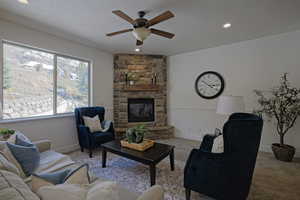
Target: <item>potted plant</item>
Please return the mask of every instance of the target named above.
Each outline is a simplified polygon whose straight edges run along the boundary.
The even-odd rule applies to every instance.
[[[139,143],[143,142],[144,136],[148,130],[145,126],[146,125],[138,125],[127,129],[126,134],[126,138],[129,143]]]
[[[4,140],[6,140],[12,135],[16,132],[15,131],[10,129],[5,128],[1,128],[0,130],[0,134]]]
[[[258,97],[258,104],[262,107],[254,112],[261,114],[264,114],[271,119],[274,118],[276,119],[276,130],[280,137],[280,143],[276,143],[272,144],[272,150],[275,156],[278,160],[290,162],[293,158],[295,153],[295,147],[285,144],[284,139],[285,134],[294,126],[297,119],[300,114],[300,89],[290,86],[290,83],[287,78],[287,73],[285,73],[281,78],[280,86],[272,89],[269,97],[266,97],[263,91],[255,90],[255,92]]]

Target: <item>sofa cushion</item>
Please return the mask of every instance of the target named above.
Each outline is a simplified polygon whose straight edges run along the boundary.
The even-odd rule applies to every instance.
[[[14,156],[21,166],[26,176],[29,176],[38,168],[40,160],[40,154],[36,146],[31,143],[29,143],[20,139],[19,140],[17,136],[16,143],[16,144],[7,143],[8,146]],[[26,146],[21,146],[24,145]]]
[[[68,184],[58,184],[60,185],[48,186],[44,186],[39,189],[36,194],[43,200],[62,200],[60,199],[67,200],[85,200],[86,198],[86,192],[87,192],[86,188],[78,185]]]
[[[0,152],[0,170],[4,170],[9,171],[16,174],[16,175],[20,176],[20,172],[16,166],[12,163],[8,161],[6,157]]]
[[[56,171],[62,169],[75,163],[76,162],[72,161],[70,157],[54,151],[47,151],[40,153],[40,164],[35,173],[47,173]]]
[[[38,196],[31,191],[30,189],[24,182],[20,177],[13,173],[7,171],[1,170],[0,171],[0,199],[3,200],[39,200]]]
[[[106,181],[102,182],[96,181],[95,183],[91,184],[84,185],[68,184],[63,184],[52,186],[45,186],[40,188],[37,192],[37,193],[41,199],[46,200],[60,199],[69,200],[119,200],[119,194],[117,188],[117,184],[114,182]]]

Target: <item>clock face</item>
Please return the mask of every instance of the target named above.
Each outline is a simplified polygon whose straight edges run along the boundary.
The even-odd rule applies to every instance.
[[[217,97],[223,92],[225,83],[223,78],[219,73],[212,71],[207,71],[198,76],[198,77],[195,83],[195,88],[198,95],[206,99],[212,99]]]

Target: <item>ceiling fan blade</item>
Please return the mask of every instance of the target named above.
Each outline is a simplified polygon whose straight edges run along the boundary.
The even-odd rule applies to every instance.
[[[134,20],[126,14],[120,10],[116,10],[111,12],[113,13],[121,18],[125,20],[131,24],[133,24]]]
[[[171,39],[175,36],[175,34],[167,32],[161,30],[157,30],[157,29],[152,28],[150,29],[151,33],[164,37]]]
[[[106,36],[112,36],[124,33],[132,31],[134,29],[127,29],[119,31],[106,34]]]
[[[167,11],[158,16],[153,18],[154,19],[149,20],[147,24],[147,27],[149,27],[164,21],[169,19],[175,16],[174,15],[171,11]]]
[[[143,41],[137,40],[136,43],[137,46],[139,46],[143,45]]]

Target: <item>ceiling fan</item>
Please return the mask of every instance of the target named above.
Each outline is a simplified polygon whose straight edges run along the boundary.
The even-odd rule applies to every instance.
[[[136,39],[137,39],[136,44],[138,46],[142,45],[144,40],[152,33],[157,35],[171,39],[175,36],[175,34],[156,29],[152,28],[148,28],[154,25],[162,22],[174,17],[174,15],[171,11],[167,11],[157,16],[150,20],[145,19],[144,17],[146,13],[145,11],[140,11],[138,12],[139,18],[135,19],[136,20],[133,19],[123,12],[119,10],[116,10],[111,12],[130,23],[133,27],[133,28],[123,30],[106,34],[106,36],[112,36],[124,33],[131,32],[132,32]]]

